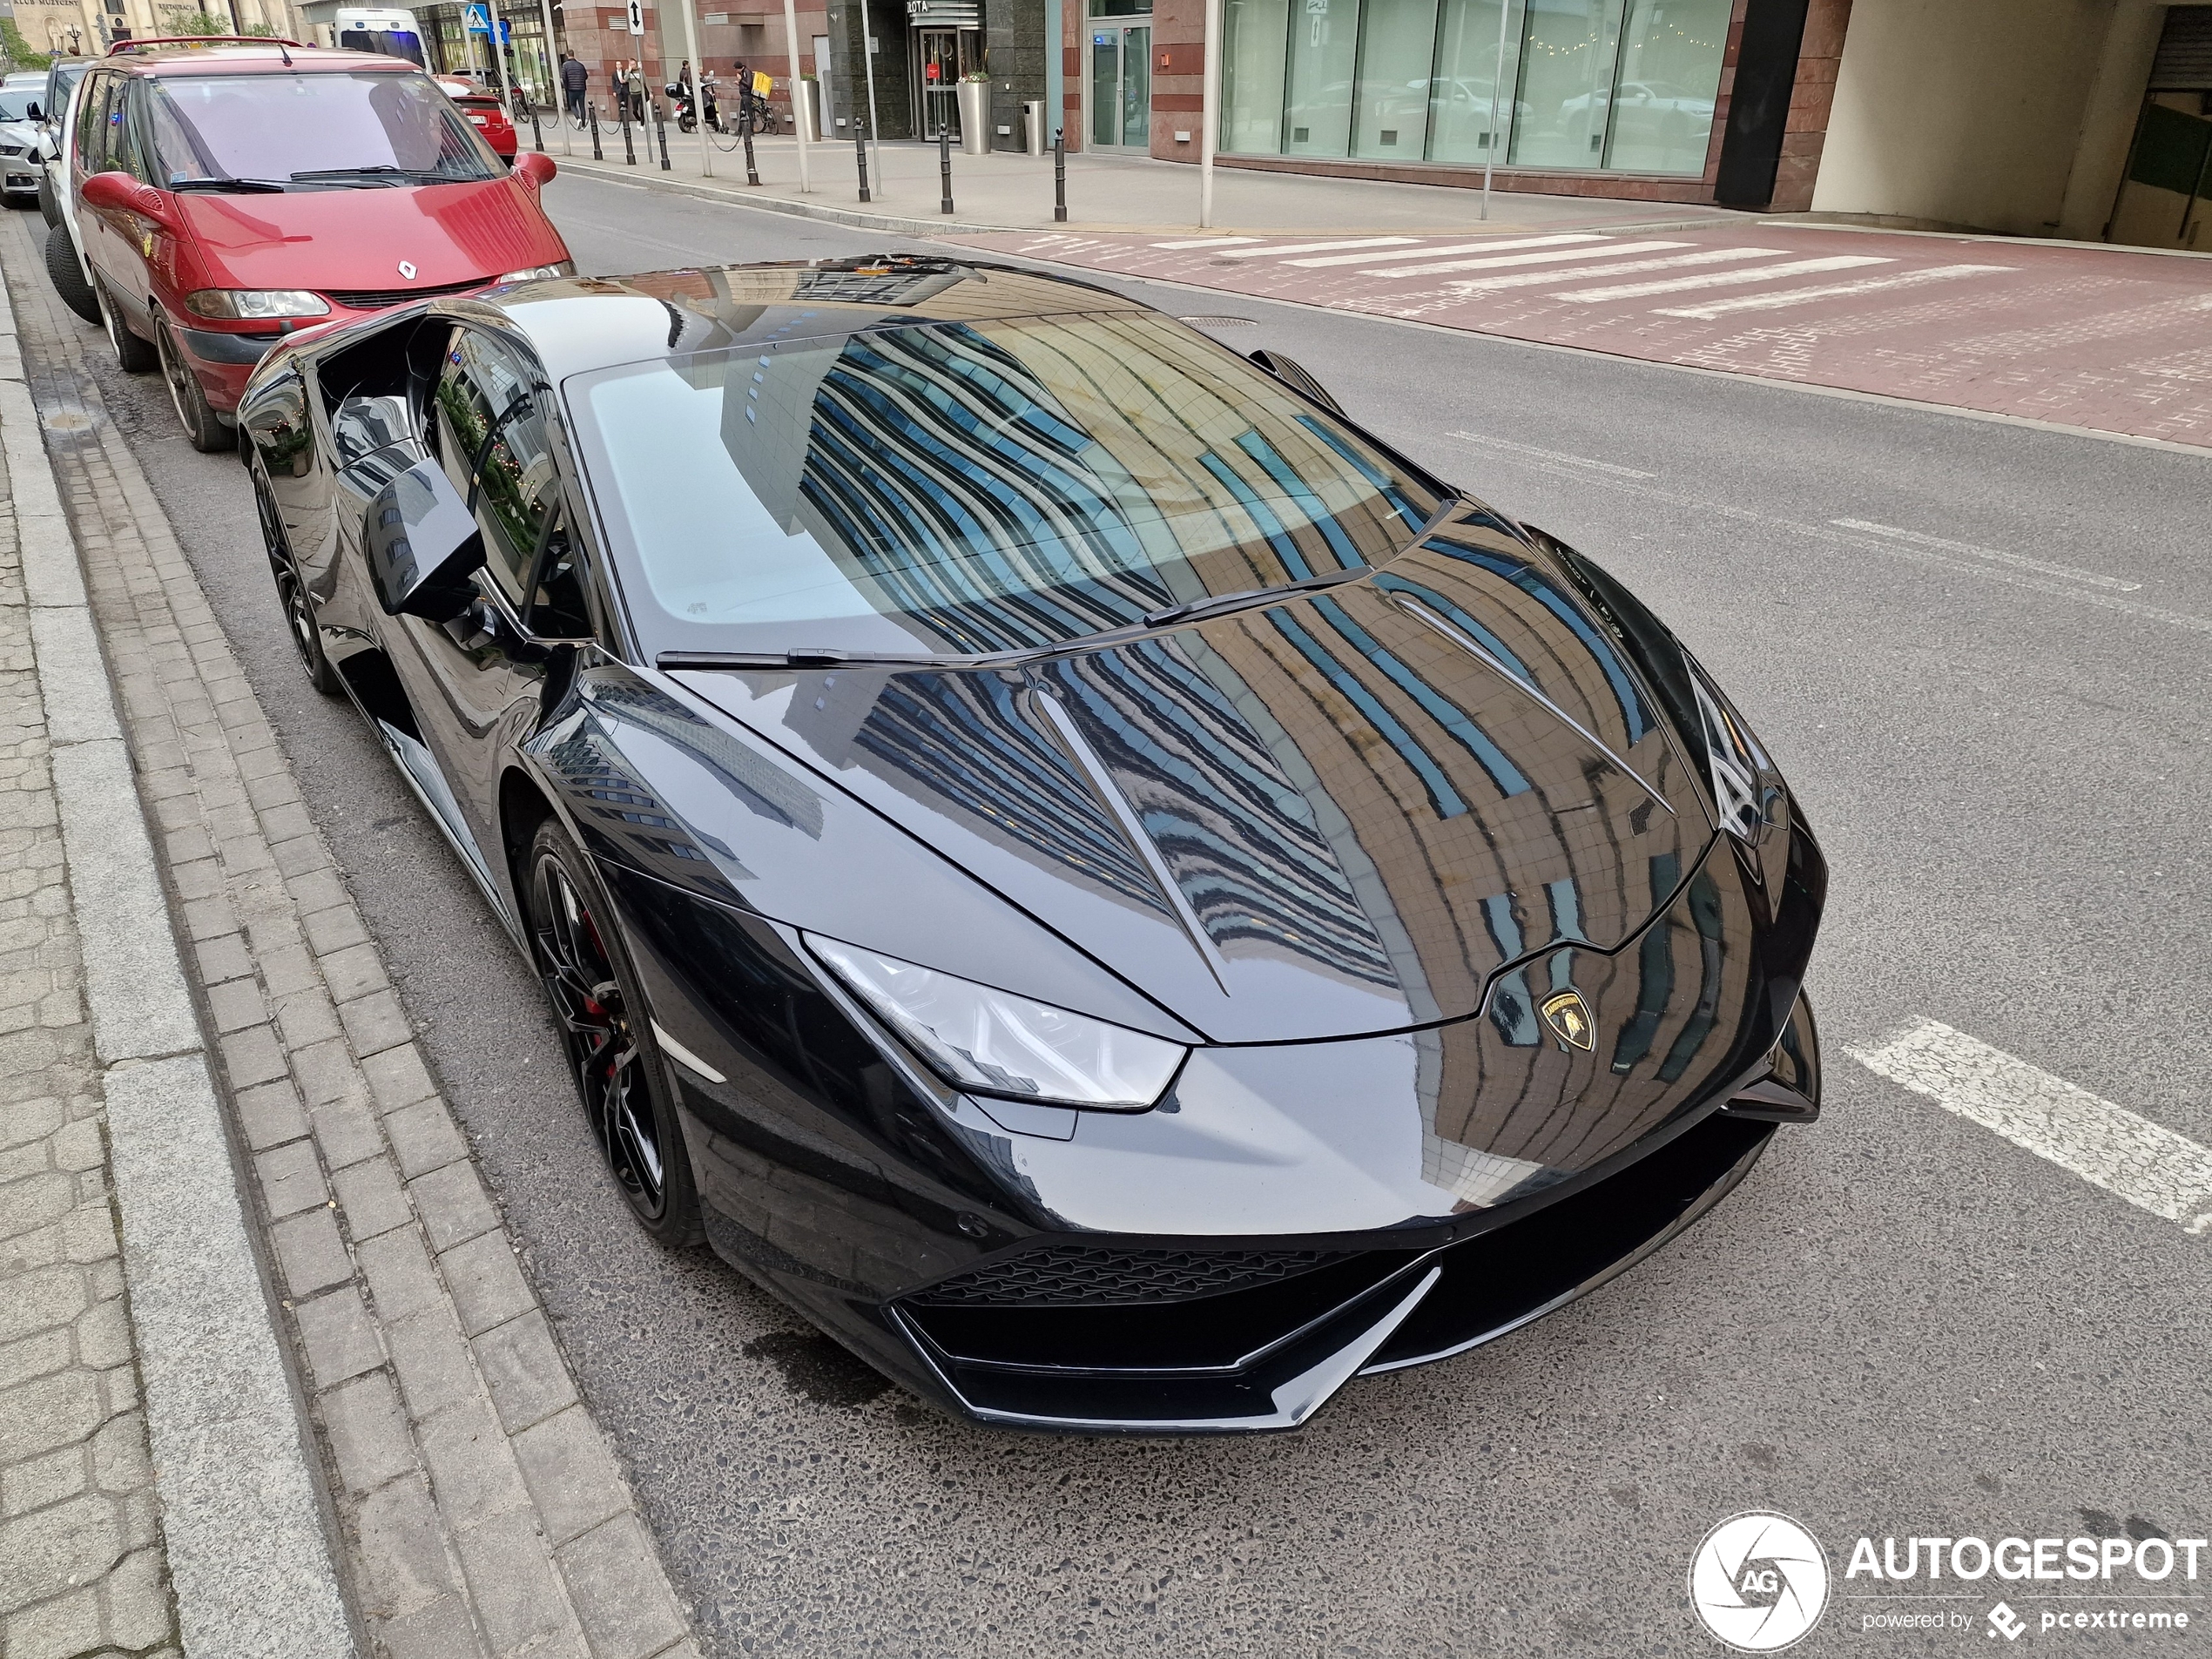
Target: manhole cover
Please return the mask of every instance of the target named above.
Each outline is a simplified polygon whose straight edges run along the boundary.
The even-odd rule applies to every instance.
[[[1179,320],[1191,326],[1200,327],[1222,327],[1257,326],[1257,320],[1244,317],[1219,315],[1182,316]]]
[[[46,414],[43,418],[43,423],[48,429],[58,432],[72,432],[88,430],[93,423],[90,416],[79,411],[63,409]]]

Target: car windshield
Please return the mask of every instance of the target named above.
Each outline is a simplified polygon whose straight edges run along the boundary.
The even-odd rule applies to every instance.
[[[1122,314],[880,328],[840,339],[786,341],[577,375],[568,382],[607,518],[648,591],[631,599],[653,649],[754,653],[830,647],[859,654],[970,654],[1045,647],[1139,622],[1166,609],[1366,569],[1407,546],[1440,502],[1434,491],[1359,435],[1235,354],[1164,318]]]
[[[30,105],[41,101],[41,92],[36,89],[17,91],[0,91],[0,121],[15,122],[30,119]]]
[[[496,177],[496,159],[444,96],[420,72],[315,72],[162,77],[152,80],[149,114],[156,178],[172,186],[192,179],[313,179],[318,182],[384,178],[408,183],[471,181]]]

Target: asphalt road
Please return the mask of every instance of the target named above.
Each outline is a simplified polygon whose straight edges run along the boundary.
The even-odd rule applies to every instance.
[[[1290,351],[1362,420],[1439,471],[1588,550],[1639,587],[1732,691],[1797,786],[1834,869],[1829,917],[1811,975],[1830,1061],[1824,1120],[1784,1134],[1747,1185],[1672,1249],[1566,1312],[1455,1362],[1352,1385],[1305,1432],[1271,1440],[1142,1444],[1014,1438],[954,1426],[913,1405],[705,1255],[666,1257],[631,1224],[597,1170],[532,977],[350,713],[308,691],[279,624],[241,472],[181,442],[155,380],[101,379],[242,655],[499,1194],[594,1409],[621,1449],[710,1654],[1705,1654],[1683,1589],[1692,1548],[1723,1516],[1770,1507],[1823,1538],[1839,1575],[1857,1534],[2067,1535],[2136,1521],[2179,1536],[2206,1534],[2212,1244],[1871,1075],[1849,1057],[1919,1017],[1936,1019],[2199,1141],[2212,1142],[2205,687],[2212,581],[2202,558],[2212,460],[1360,319],[1128,284],[1171,312],[1250,316],[1221,339]],[[583,268],[614,273],[698,260],[844,255],[893,239],[570,178],[548,199]],[[1846,1602],[1798,1651],[1886,1654],[1981,1649],[1980,1632],[1863,1635]]]

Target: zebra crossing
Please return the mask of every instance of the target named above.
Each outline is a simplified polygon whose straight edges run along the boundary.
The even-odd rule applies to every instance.
[[[1440,279],[1431,290],[1440,299],[1474,299],[1523,290],[1550,290],[1525,296],[1592,307],[1652,300],[1650,315],[1702,321],[2008,273],[2015,266],[1978,263],[1918,263],[1897,253],[1849,253],[1793,259],[1786,247],[1658,239],[1628,239],[1591,231],[1471,239],[1393,234],[1285,241],[1251,236],[1152,242],[1153,250],[1211,256],[1211,262],[1236,262],[1256,277],[1271,269],[1375,284],[1378,296],[1403,295],[1402,285],[1421,279]]]

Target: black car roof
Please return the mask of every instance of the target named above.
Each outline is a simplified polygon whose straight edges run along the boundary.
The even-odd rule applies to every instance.
[[[993,320],[1076,313],[1138,313],[1147,307],[1086,282],[1004,266],[904,255],[825,261],[745,264],[664,271],[613,278],[578,278],[529,282],[440,302],[433,310],[485,320],[485,309],[529,340],[556,384],[570,374],[615,365],[784,340],[840,338],[879,327]]]

